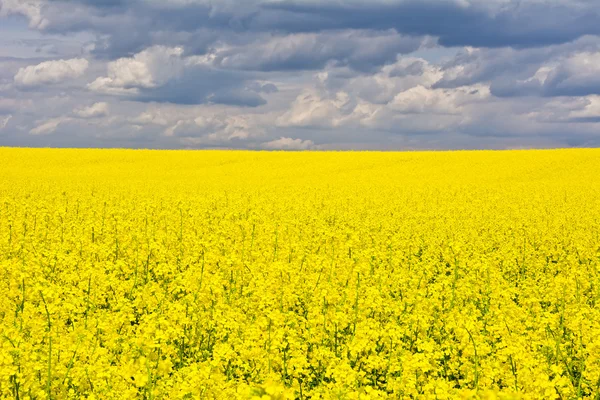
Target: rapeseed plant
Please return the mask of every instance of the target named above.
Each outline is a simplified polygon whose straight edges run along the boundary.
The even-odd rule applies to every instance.
[[[368,399],[387,398],[542,399],[600,399],[600,150],[419,153],[294,153],[0,149],[0,397],[20,399],[232,399]]]

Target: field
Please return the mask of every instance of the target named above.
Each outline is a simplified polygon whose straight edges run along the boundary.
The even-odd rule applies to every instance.
[[[224,399],[237,398],[308,399],[409,398],[600,399],[600,150],[577,150],[484,152],[310,153],[208,151],[40,150],[0,148],[0,399]]]

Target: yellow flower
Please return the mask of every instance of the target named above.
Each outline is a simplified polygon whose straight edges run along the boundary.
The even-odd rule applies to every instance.
[[[0,398],[179,399],[377,399],[381,398],[488,399],[595,398],[600,371],[600,309],[598,304],[600,215],[599,150],[419,153],[323,153],[184,152],[0,149]]]

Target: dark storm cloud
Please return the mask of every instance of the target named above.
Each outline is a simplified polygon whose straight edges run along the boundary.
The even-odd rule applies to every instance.
[[[586,123],[600,123],[600,116],[596,116],[592,117],[585,117],[571,118],[568,120],[569,122]]]
[[[543,83],[536,81],[523,82],[515,81],[497,81],[492,83],[491,88],[491,93],[496,96],[501,97],[536,96],[548,97],[571,96],[577,96],[600,95],[600,80],[590,81],[584,80],[578,81],[577,79],[569,80],[558,77]]]
[[[224,33],[250,34],[262,32],[301,33],[316,33],[333,30],[357,29],[378,31],[393,29],[399,33],[414,36],[437,36],[442,46],[506,47],[522,48],[539,47],[569,42],[586,35],[600,35],[600,9],[595,2],[556,1],[547,3],[514,1],[498,6],[482,1],[466,5],[451,1],[413,0],[388,2],[326,1],[315,3],[288,1],[263,3],[254,1],[240,2],[154,2],[114,0],[52,0],[46,12],[49,22],[48,31],[63,32],[78,30],[92,30],[109,36],[102,51],[120,58],[125,52],[135,52],[152,44],[167,44],[168,36],[158,38],[153,32],[196,33],[201,29]],[[185,44],[190,45],[197,41],[202,42],[199,51],[206,51],[207,43],[217,39],[213,36],[203,37],[192,35]]]
[[[132,96],[131,100],[143,102],[152,102],[191,105],[210,103],[249,107],[256,107],[267,103],[257,92],[243,89],[246,82],[250,77],[242,74],[199,67],[195,67],[187,70],[180,76],[172,79],[156,88],[141,88],[139,94]]]
[[[506,48],[480,49],[463,50],[450,60],[442,64],[443,77],[434,84],[434,88],[455,88],[483,82],[491,82],[494,89],[494,93],[501,96],[517,95],[519,93],[542,94],[543,89],[540,82],[524,82],[547,64],[563,63],[565,59],[578,54],[592,54],[600,52],[600,40],[593,36],[586,36],[576,41],[560,45],[556,45],[539,48],[523,49]],[[553,81],[556,85],[566,77],[579,74],[576,66],[571,65],[570,70],[554,74]],[[555,95],[559,91],[552,89],[549,81],[549,86],[546,90],[546,95]],[[594,74],[587,74],[586,79],[594,80]]]
[[[279,36],[222,52],[217,55],[216,62],[220,67],[243,70],[266,71],[306,70],[323,69],[329,62],[336,66],[347,66],[360,71],[368,71],[378,66],[394,62],[399,54],[411,53],[421,47],[423,40],[410,37],[403,37],[393,32],[351,31],[342,31],[317,34],[298,34],[283,36]]]
[[[491,87],[491,93],[499,97],[526,96],[557,97],[562,96],[578,97],[592,95],[600,95],[600,52],[580,52],[564,58],[555,64],[551,63],[547,66],[541,66],[536,74],[524,80],[520,80],[513,77],[507,77],[493,81]]]
[[[385,3],[375,2],[353,2],[343,1],[335,3],[323,2],[316,4],[307,4],[291,1],[281,2],[262,6],[267,12],[259,14],[252,20],[252,27],[258,29],[266,27],[296,31],[313,31],[336,28],[369,29],[396,29],[399,33],[438,36],[440,45],[447,46],[503,47],[536,47],[569,42],[585,35],[600,33],[600,9],[595,1],[583,2],[565,1],[561,3],[543,4],[520,1],[510,2],[499,10],[490,10],[483,1],[466,6],[453,2],[411,0]],[[307,24],[307,19],[313,22]]]

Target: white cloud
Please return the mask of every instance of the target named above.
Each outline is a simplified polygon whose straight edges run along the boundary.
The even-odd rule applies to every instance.
[[[579,119],[594,118],[600,121],[600,96],[596,95],[591,96],[587,96],[584,101],[585,105],[582,109],[574,110],[570,113],[569,117],[573,119]]]
[[[492,82],[492,93],[498,96],[507,97],[522,96],[555,97],[567,96],[572,97],[600,94],[600,51],[576,51],[563,56],[559,53],[550,59],[538,65],[536,69],[529,71],[526,75],[518,77],[507,76]]]
[[[65,122],[69,122],[72,118],[64,117],[59,117],[57,118],[53,118],[45,121],[40,124],[34,128],[30,130],[30,134],[35,135],[44,135],[54,133],[60,125]]]
[[[566,59],[563,65],[566,70],[575,73],[586,75],[594,75],[594,76],[600,72],[600,52],[582,52],[573,55]]]
[[[589,95],[591,96],[569,98],[571,97],[564,97],[554,98],[535,109],[527,114],[528,117],[540,122],[575,122],[600,123],[600,95]]]
[[[530,82],[535,80],[536,81],[542,84],[544,84],[548,77],[552,71],[554,69],[548,66],[544,66],[539,68],[533,76],[524,81],[524,83]]]
[[[287,110],[276,119],[276,126],[281,128],[292,127],[303,127],[326,128],[335,131],[341,129],[354,130],[379,129],[390,131],[413,133],[418,132],[430,132],[457,129],[473,121],[477,113],[477,109],[490,99],[489,86],[480,84],[451,89],[437,89],[431,88],[441,76],[438,66],[431,66],[424,60],[410,58],[385,67],[373,74],[360,75],[349,79],[345,78],[342,72],[335,70],[317,74],[316,88],[306,90],[293,101]]]
[[[464,112],[463,105],[470,102],[481,100],[489,95],[486,87],[481,87],[476,89],[472,87],[468,87],[456,89],[433,89],[422,86],[418,86],[402,92],[396,95],[390,104],[390,108],[398,112],[405,114],[419,114],[428,113],[432,115],[445,115],[460,114]]]
[[[257,116],[250,114],[243,114],[233,115],[224,112],[215,114],[208,109],[204,109],[205,115],[201,115],[193,119],[188,119],[180,120],[172,126],[168,128],[164,131],[164,136],[176,138],[181,143],[185,145],[198,146],[227,146],[233,141],[248,141],[264,136],[265,131]]]
[[[542,83],[553,86],[555,91],[559,94],[572,90],[581,91],[581,88],[591,87],[597,90],[600,85],[600,52],[582,52],[569,57],[557,67],[550,70],[546,73],[547,78]]]
[[[185,62],[182,57],[184,48],[178,47],[153,46],[135,55],[131,58],[122,58],[109,63],[107,69],[107,76],[98,78],[87,87],[91,90],[110,94],[136,94],[140,88],[155,88],[165,83],[180,74],[185,66]]]
[[[12,116],[10,114],[2,117],[0,117],[0,130],[5,128],[10,120],[11,120]]]
[[[430,87],[439,80],[442,76],[439,66],[430,64],[422,58],[410,57],[401,57],[394,64],[386,65],[373,74],[362,74],[348,78],[341,73],[327,72],[320,74],[319,79],[322,86],[339,90],[340,85],[348,92],[370,103],[383,104],[389,102],[399,93],[420,85]]]
[[[199,117],[192,120],[180,120],[165,130],[165,136],[174,137],[198,137],[213,134],[222,130],[226,125],[224,120],[214,117]]]
[[[159,110],[149,110],[142,113],[136,117],[130,119],[130,122],[137,125],[151,125],[168,126],[170,118]]]
[[[89,66],[89,63],[86,59],[76,58],[75,59],[51,61],[43,62],[37,65],[33,65],[22,68],[20,68],[14,78],[14,80],[17,85],[29,87],[38,85],[59,83],[64,81],[82,76]]]
[[[287,137],[281,137],[281,138],[265,143],[261,146],[267,149],[278,150],[276,149],[285,150],[305,150],[310,149],[314,147],[314,142],[310,140],[295,139]]]
[[[334,127],[342,125],[352,114],[356,107],[355,100],[347,92],[339,91],[329,98],[315,89],[308,89],[298,96],[291,105],[289,110],[277,119],[277,126],[311,126]]]
[[[109,105],[105,102],[98,102],[91,106],[78,109],[74,110],[74,114],[79,117],[84,119],[91,118],[95,118],[104,117],[109,115]]]
[[[28,18],[30,28],[37,29],[44,29],[48,24],[48,20],[42,16],[42,10],[43,2],[40,0],[0,0],[0,17],[5,17],[12,14],[22,15]]]

